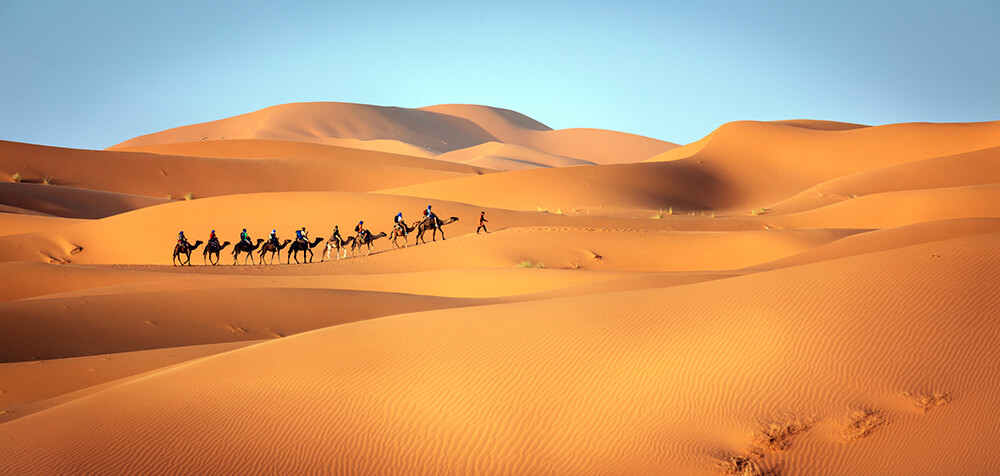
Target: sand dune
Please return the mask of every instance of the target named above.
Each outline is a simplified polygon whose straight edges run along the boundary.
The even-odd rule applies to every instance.
[[[409,315],[332,328],[263,344],[203,360],[6,423],[0,433],[9,457],[2,463],[9,472],[160,470],[291,471],[487,472],[584,474],[609,472],[715,474],[714,455],[742,452],[753,443],[748,435],[765,421],[807,421],[809,427],[783,451],[767,451],[763,463],[793,465],[804,474],[837,474],[899,470],[940,474],[955,469],[948,455],[963,454],[963,469],[979,475],[996,469],[994,454],[978,435],[980,431],[997,431],[992,399],[998,383],[983,372],[968,372],[962,362],[997,360],[997,349],[987,339],[968,340],[967,331],[987,325],[1000,306],[993,288],[1000,262],[981,253],[1000,244],[1000,235],[988,234],[690,286],[623,293],[617,300],[581,298]],[[845,443],[841,430],[853,407],[875,409],[889,421],[863,440]],[[923,415],[910,396],[937,392],[950,403]],[[962,283],[968,298],[956,301],[945,283]],[[914,263],[905,273],[892,268],[900,258]],[[935,250],[948,258],[921,259]],[[789,388],[788,381],[809,382],[808,386]],[[101,439],[86,428],[102,427]]]
[[[516,111],[468,104],[409,109],[336,103],[303,103],[146,135],[99,152],[0,142],[0,176],[19,174],[22,183],[0,183],[0,368],[0,474],[214,473],[457,474],[761,474],[784,475],[899,474],[994,474],[1000,472],[996,371],[1000,287],[1000,122],[871,126],[816,120],[730,123],[685,146],[619,132],[590,129],[555,130]],[[346,259],[323,259],[325,240],[315,246],[312,264],[288,264],[287,248],[273,264],[234,266],[231,249],[243,227],[257,240],[275,228],[282,240],[304,225],[312,238],[328,238],[335,224],[346,238],[360,219],[373,233],[390,232],[396,212],[412,225],[428,205],[450,222],[422,244],[395,248],[387,236]],[[203,242],[212,228],[227,242],[218,266],[205,266],[200,244],[189,266],[171,266],[177,231]],[[485,212],[489,234],[476,234],[480,211]]]
[[[429,168],[426,160],[408,156],[388,156],[384,153],[350,149],[340,149],[334,152],[341,160],[332,161],[325,157],[315,158],[291,148],[296,158],[247,158],[191,157],[133,152],[76,150],[0,141],[0,171],[18,172],[28,180],[40,182],[44,176],[51,176],[57,186],[98,190],[178,200],[190,195],[195,198],[253,192],[300,190],[330,190],[365,191],[461,176],[466,173],[480,173],[480,170],[456,164],[435,164]],[[256,148],[257,144],[235,144],[227,149]],[[330,149],[325,149],[318,154],[330,154]],[[29,162],[22,157],[32,157]]]

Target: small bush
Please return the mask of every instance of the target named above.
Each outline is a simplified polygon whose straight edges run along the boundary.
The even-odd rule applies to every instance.
[[[167,194],[166,198],[169,200],[172,200],[172,194]]]
[[[11,175],[11,180],[16,183],[22,181],[22,177],[20,173],[16,172]]]
[[[545,267],[544,263],[537,263],[530,260],[523,260],[515,267],[520,268],[534,268],[539,269]]]
[[[187,200],[192,200],[194,197],[192,192],[189,192],[184,195],[184,199]]]
[[[751,214],[754,216],[762,215],[770,211],[770,209],[762,207],[758,208],[751,211]]]
[[[46,176],[42,178],[42,183],[46,185],[53,185],[53,179],[50,177]]]
[[[875,429],[886,423],[886,419],[877,410],[871,409],[861,409],[853,412],[849,415],[847,421],[844,425],[842,435],[846,440],[851,441],[869,436]]]

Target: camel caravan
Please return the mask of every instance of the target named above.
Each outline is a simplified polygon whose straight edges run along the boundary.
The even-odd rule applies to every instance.
[[[325,252],[321,258],[321,262],[331,258],[331,252],[334,252],[338,260],[346,258],[349,250],[352,257],[363,252],[366,247],[368,256],[373,252],[375,240],[389,237],[394,248],[407,247],[409,236],[416,231],[415,244],[426,243],[425,234],[430,231],[434,242],[438,233],[445,239],[443,226],[458,221],[457,216],[443,220],[433,213],[429,205],[423,213],[423,218],[408,226],[402,219],[402,214],[398,213],[394,218],[394,225],[391,233],[382,232],[374,234],[364,226],[364,221],[360,221],[354,228],[354,236],[341,237],[339,226],[335,226],[332,235],[326,241]],[[246,229],[242,230],[240,240],[232,247],[233,265],[237,265],[240,254],[244,255],[244,264],[273,264],[276,256],[280,265],[281,252],[287,248],[286,257],[286,265],[294,260],[296,264],[313,262],[313,249],[325,240],[321,236],[310,241],[306,228],[295,230],[296,239],[279,240],[275,230],[271,230],[268,239],[258,238],[254,243]],[[220,243],[213,229],[207,243],[198,239],[193,245],[185,237],[183,231],[179,232],[173,255],[173,265],[191,265],[190,261],[192,253],[204,244],[203,253],[203,264],[219,265],[221,251],[232,244],[228,241]],[[481,213],[479,226],[485,230],[485,219]],[[256,252],[258,260],[253,259]],[[299,262],[299,253],[303,255]]]

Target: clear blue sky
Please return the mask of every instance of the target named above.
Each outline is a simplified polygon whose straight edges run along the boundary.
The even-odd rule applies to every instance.
[[[1000,119],[1000,0],[783,1],[447,2],[282,1],[0,0],[0,139],[79,148],[103,148],[141,134],[241,114],[277,104],[308,101],[338,101],[406,107],[451,103],[483,104],[518,110],[554,128],[591,127],[624,131],[680,143],[695,141],[729,120],[811,118],[866,123],[979,121]]]

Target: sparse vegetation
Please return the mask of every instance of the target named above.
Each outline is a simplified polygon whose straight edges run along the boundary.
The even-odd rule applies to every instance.
[[[53,185],[53,180],[51,177],[47,176],[46,176],[42,178],[42,183],[46,185]]]
[[[903,392],[903,395],[908,397],[912,400],[915,407],[922,413],[926,413],[935,408],[943,405],[949,403],[951,399],[949,395],[944,393],[922,393],[915,395],[908,392]]]
[[[167,194],[166,198],[169,200],[172,200],[172,194]]]
[[[797,418],[779,422],[772,422],[767,424],[756,433],[754,440],[754,444],[756,451],[762,455],[772,452],[786,450],[790,444],[791,438],[807,430],[811,425],[812,421],[804,421]]]
[[[562,212],[561,208],[557,208],[554,212],[555,214],[562,215],[563,212]]]
[[[664,216],[669,215],[673,215],[673,209],[671,205],[668,209],[659,209],[656,213],[651,216],[651,218],[656,219],[662,219]]]
[[[718,467],[721,472],[728,475],[749,476],[777,476],[776,472],[768,470],[764,470],[752,455],[730,454],[718,458],[719,460]]]
[[[771,210],[770,209],[762,207],[758,208],[751,211],[751,214],[754,216],[762,215],[767,213]]]
[[[17,183],[22,181],[22,177],[20,173],[16,172],[11,175],[11,181]]]
[[[544,263],[536,262],[529,260],[523,260],[515,267],[520,268],[537,268],[535,269],[545,268]]]
[[[862,409],[852,412],[849,416],[843,430],[843,436],[846,440],[851,441],[869,436],[875,429],[886,423],[886,419],[877,410],[871,409]]]
[[[189,192],[184,195],[184,199],[187,200],[192,200],[194,197],[192,192]]]

